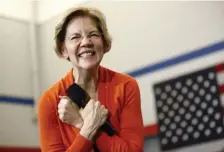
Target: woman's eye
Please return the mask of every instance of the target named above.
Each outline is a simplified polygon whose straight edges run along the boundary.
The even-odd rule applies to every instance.
[[[91,35],[90,33],[90,37],[98,37],[100,35],[96,33],[92,33]]]
[[[75,39],[79,39],[81,37],[79,36],[74,36],[70,38],[72,39],[71,40]]]

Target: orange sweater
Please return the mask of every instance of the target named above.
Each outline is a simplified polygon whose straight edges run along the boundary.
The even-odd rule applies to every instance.
[[[117,134],[111,137],[102,131],[96,141],[97,146],[100,152],[142,152],[143,150],[144,135],[143,134],[143,123],[141,109],[140,97],[140,93],[138,85],[135,79],[127,75],[112,71],[101,66],[100,67],[100,79],[98,85],[98,94],[99,100],[109,111],[109,120],[110,122],[118,132]],[[89,152],[93,151],[93,143],[79,134],[79,129],[67,124],[60,121],[57,111],[57,106],[59,102],[58,95],[66,95],[65,91],[70,85],[74,83],[73,77],[72,70],[70,70],[65,77],[64,77],[58,82],[46,91],[44,92],[39,101],[38,110],[38,114],[40,137],[40,141],[42,152]]]

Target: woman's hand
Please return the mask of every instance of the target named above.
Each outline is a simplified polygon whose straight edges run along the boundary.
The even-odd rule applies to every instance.
[[[91,99],[86,106],[82,111],[80,111],[82,117],[84,121],[83,127],[81,128],[80,133],[81,135],[90,140],[92,140],[99,128],[104,124],[106,120],[108,115],[108,110],[103,106],[105,105],[101,105],[99,101],[95,101],[92,99]]]
[[[72,103],[71,99],[69,97],[65,96],[59,96],[60,100],[59,104],[58,105],[58,110],[59,118],[61,121],[76,127],[77,128],[81,129],[81,128],[83,125],[83,120],[79,112],[79,110],[78,106],[74,103]]]

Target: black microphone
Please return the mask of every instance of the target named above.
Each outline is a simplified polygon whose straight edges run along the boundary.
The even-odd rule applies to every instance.
[[[80,108],[85,108],[86,105],[90,99],[90,98],[87,92],[78,85],[78,84],[75,83],[71,85],[66,91],[67,94],[70,99]],[[108,121],[106,121],[104,125],[102,125],[100,129],[102,129],[102,131],[106,132],[109,136],[113,136],[116,132],[116,131]]]

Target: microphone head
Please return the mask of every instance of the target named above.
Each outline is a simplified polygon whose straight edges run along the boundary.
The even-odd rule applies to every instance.
[[[81,107],[84,108],[87,96],[87,95],[86,91],[81,88],[78,84],[75,83],[71,85],[66,91],[67,94],[70,99],[74,102],[75,102],[77,106],[81,108]]]

